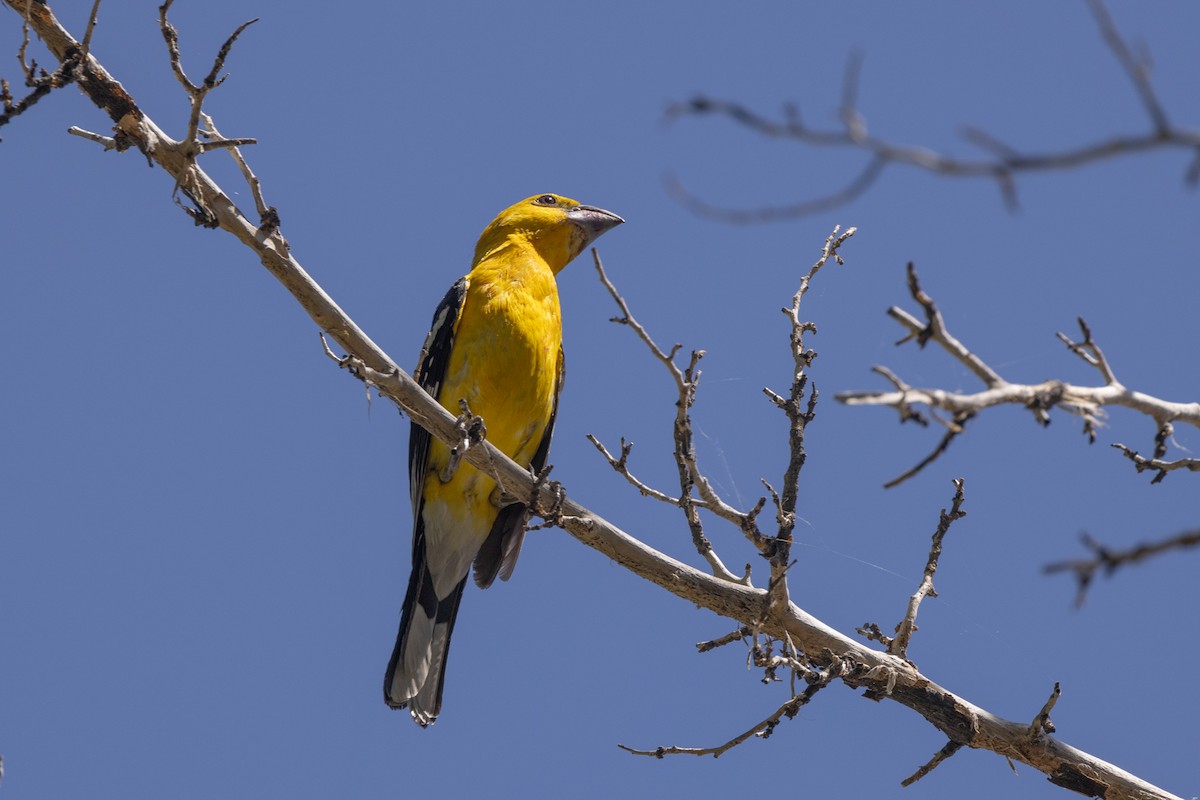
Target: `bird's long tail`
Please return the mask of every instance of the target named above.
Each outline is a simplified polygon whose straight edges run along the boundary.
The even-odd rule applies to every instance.
[[[417,553],[403,607],[396,644],[387,668],[384,684],[385,703],[394,708],[408,708],[414,720],[423,727],[432,724],[440,712],[445,671],[451,635],[466,581],[465,575],[448,596],[439,601],[421,547]]]

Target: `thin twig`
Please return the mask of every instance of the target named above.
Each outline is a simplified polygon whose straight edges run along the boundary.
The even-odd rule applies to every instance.
[[[915,772],[901,782],[902,786],[907,787],[929,774],[934,769],[943,762],[961,749],[962,744],[956,741],[950,740],[934,755],[932,759],[921,767]]]
[[[940,310],[931,296],[926,293],[922,287],[913,261],[906,264],[906,281],[911,297],[922,307],[926,320],[923,325],[904,310],[897,307],[890,308],[887,313],[910,331],[910,335],[899,341],[898,345],[914,337],[922,349],[930,341],[934,341],[963,364],[989,388],[1001,387],[1006,383],[1000,375],[950,333]]]
[[[615,457],[593,434],[587,434],[586,438],[592,443],[614,469],[639,491],[640,495],[680,508],[688,501],[693,508],[709,508],[708,504],[702,499],[691,498],[685,501],[652,488],[634,476],[629,470],[627,461],[633,445],[622,437],[621,442],[621,457]],[[707,560],[714,575],[729,581],[750,586],[751,566],[747,564],[742,576],[738,576],[728,569],[711,546],[699,552]]]
[[[897,635],[887,645],[889,653],[908,660],[907,649],[913,632],[917,630],[916,619],[921,602],[927,596],[938,597],[933,584],[933,578],[938,568],[944,537],[954,522],[967,514],[961,509],[965,499],[964,492],[964,479],[958,478],[953,481],[956,489],[949,512],[943,508],[940,512],[938,525],[932,537],[931,546],[921,582],[916,592],[910,597],[904,618],[896,627]]]
[[[1193,472],[1200,472],[1200,459],[1194,458],[1182,458],[1174,460],[1166,460],[1159,458],[1147,458],[1136,451],[1121,443],[1113,443],[1112,447],[1121,450],[1126,457],[1133,462],[1138,473],[1146,471],[1156,471],[1155,477],[1151,480],[1152,484],[1160,483],[1170,471],[1185,470]]]
[[[791,562],[790,551],[795,527],[800,475],[806,462],[805,437],[808,424],[814,419],[818,393],[815,386],[808,390],[808,371],[817,353],[805,345],[805,333],[817,334],[816,324],[800,319],[801,304],[818,272],[831,260],[840,265],[845,264],[839,252],[842,245],[857,232],[854,226],[842,231],[839,224],[826,238],[820,255],[803,276],[790,306],[780,309],[789,322],[789,345],[793,367],[787,399],[766,387],[763,391],[782,410],[788,421],[788,459],[780,493],[764,481],[776,504],[778,528],[773,539],[760,545],[760,552],[769,559],[772,571],[770,584],[775,594],[771,602],[786,603],[788,595],[786,574]]]
[[[704,531],[703,523],[698,512],[702,508],[738,526],[752,543],[761,550],[765,538],[757,526],[757,516],[762,507],[762,500],[748,512],[739,511],[721,498],[698,466],[694,445],[690,409],[695,400],[696,388],[701,374],[698,365],[704,354],[704,350],[692,350],[688,365],[681,369],[674,359],[683,346],[676,344],[668,352],[662,349],[633,315],[628,304],[608,277],[597,251],[593,249],[593,259],[600,280],[621,311],[621,315],[610,320],[631,328],[672,377],[677,389],[676,415],[673,424],[674,457],[680,484],[680,495],[674,502],[684,514],[697,552],[708,561],[718,576],[728,579],[731,574],[716,555],[711,543]],[[606,453],[606,457],[614,468],[624,464]],[[749,583],[748,569],[744,577],[734,579]]]
[[[205,147],[198,139],[199,127],[204,99],[211,90],[222,84],[227,76],[218,77],[235,42],[244,30],[258,21],[258,18],[251,19],[238,27],[224,42],[214,59],[211,69],[200,84],[193,83],[187,76],[182,66],[178,32],[167,17],[174,0],[166,0],[159,8],[159,19],[161,32],[167,45],[170,63],[174,74],[189,96],[191,105],[186,134],[183,140],[184,146],[193,157],[204,151]]]
[[[226,139],[219,132],[211,116],[203,112],[201,118],[205,124],[199,133],[208,139],[200,143],[201,152],[206,152],[210,149],[218,147],[227,148],[238,167],[251,191],[261,223],[260,230],[269,235],[278,231],[280,224],[277,208],[266,205],[260,180],[250,167],[239,148],[242,144],[257,144],[257,139]]]
[[[804,667],[806,686],[803,691],[792,696],[769,716],[738,735],[720,745],[707,747],[660,746],[651,750],[637,749],[619,743],[618,747],[634,755],[650,756],[661,759],[668,755],[712,756],[716,758],[733,748],[752,738],[768,739],[784,718],[793,719],[798,713],[818,692],[843,673],[845,666],[841,661],[835,659],[834,664],[827,669],[815,670]]]
[[[633,446],[633,442],[627,442],[625,438],[621,437],[621,457],[614,456],[592,433],[585,436],[604,457],[613,469],[637,489],[642,496],[651,498],[675,507],[680,507],[680,501],[678,497],[672,496],[649,486],[633,475],[629,469],[627,461]],[[703,500],[693,499],[692,503],[699,508],[705,508]]]
[[[945,424],[947,429],[942,438],[929,454],[911,468],[884,483],[883,488],[890,489],[895,487],[918,474],[947,451],[951,443],[960,435],[965,432],[965,426],[974,416],[973,412],[955,414],[953,421],[946,422],[936,415],[932,416]]]
[[[97,22],[99,9],[101,0],[94,0],[89,16],[85,32],[81,45],[82,60],[86,62],[90,49],[90,45],[95,27]]]
[[[718,648],[736,641],[742,641],[753,634],[752,629],[748,626],[743,625],[736,630],[730,633],[712,640],[701,642],[696,645],[698,653],[703,653]]]

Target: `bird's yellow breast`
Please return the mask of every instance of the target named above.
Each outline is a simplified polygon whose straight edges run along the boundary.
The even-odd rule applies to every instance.
[[[468,287],[454,335],[454,340],[444,381],[437,398],[441,404],[456,415],[460,413],[459,400],[466,399],[472,413],[483,418],[488,441],[522,465],[528,465],[538,447],[554,407],[561,342],[561,315],[554,275],[544,261],[529,249],[511,246],[484,259],[468,274]],[[464,498],[462,512],[494,518],[495,509],[486,507],[495,482],[463,462],[449,483],[438,486],[436,494]],[[430,483],[441,484],[436,476],[448,459],[448,447],[435,440],[430,451]]]

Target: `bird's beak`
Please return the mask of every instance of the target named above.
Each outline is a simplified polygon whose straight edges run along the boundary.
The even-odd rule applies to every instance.
[[[624,222],[622,218],[611,212],[600,208],[584,205],[579,205],[567,212],[567,218],[582,230],[586,236],[585,247],[607,231]]]

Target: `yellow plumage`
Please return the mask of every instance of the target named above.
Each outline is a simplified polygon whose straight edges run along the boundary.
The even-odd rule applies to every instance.
[[[485,422],[488,441],[519,463],[539,471],[545,464],[564,372],[561,345],[561,314],[554,276],[599,235],[623,221],[617,215],[548,193],[529,198],[504,210],[481,234],[471,271],[454,285],[438,307],[415,377],[445,407],[457,415],[461,399]],[[406,707],[421,726],[432,723],[440,711],[446,654],[467,574],[474,562],[476,584],[486,588],[498,576],[506,580],[512,572],[523,538],[527,510],[521,503],[500,507],[494,481],[465,462],[448,474],[449,448],[414,424],[410,441],[410,476],[414,516],[413,565],[395,649],[384,682],[385,701],[394,708]]]

